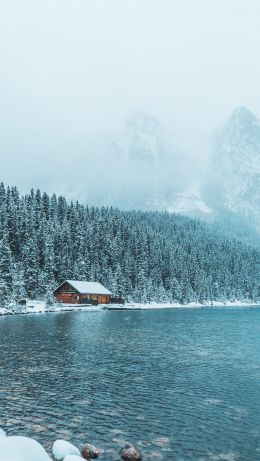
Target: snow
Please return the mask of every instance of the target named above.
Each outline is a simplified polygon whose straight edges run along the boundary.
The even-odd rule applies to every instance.
[[[205,301],[204,303],[192,302],[184,305],[177,302],[173,303],[152,303],[146,304],[138,303],[134,303],[122,305],[115,305],[111,304],[103,307],[104,309],[111,310],[142,310],[165,309],[189,309],[211,307],[255,307],[260,307],[260,303],[256,303],[251,301],[245,302],[240,301],[236,300],[223,302],[219,301]]]
[[[67,455],[64,459],[63,461],[79,461],[85,459],[81,457],[76,455]]]
[[[79,293],[84,294],[94,294],[103,295],[101,294],[107,295],[111,295],[112,293],[99,283],[97,282],[78,281],[72,280],[66,280],[69,284],[73,286]]]
[[[6,437],[6,435],[5,431],[0,428],[0,438]]]
[[[0,429],[0,461],[52,461],[51,459],[43,447],[36,441],[30,438],[19,436],[13,436],[7,437],[4,430]],[[53,445],[53,455],[57,461],[78,461],[83,459],[80,455],[78,448],[69,442],[60,439],[55,441]]]
[[[36,306],[40,309],[46,307],[46,302],[41,300],[35,300],[27,299],[25,300],[26,302],[26,307],[31,308],[35,308]]]
[[[0,437],[0,461],[51,461],[51,459],[47,453],[41,445],[36,441],[32,439],[26,437],[18,436],[12,436],[8,437]]]
[[[54,456],[57,461],[61,461],[62,460],[69,455],[76,455],[79,459],[80,455],[80,452],[77,447],[72,444],[71,443],[61,439],[59,439],[54,442],[52,452]],[[69,460],[72,461],[74,460]]]
[[[201,195],[200,189],[198,184],[192,184],[184,190],[176,195],[175,202],[174,200],[170,207],[167,207],[167,211],[172,212],[185,214],[190,215],[188,214],[195,213],[210,214],[214,211],[206,204]]]
[[[102,305],[94,306],[87,305],[81,304],[64,304],[56,303],[50,306],[42,306],[40,307],[37,305],[33,307],[25,307],[27,306],[22,307],[18,305],[13,305],[9,308],[0,308],[0,315],[25,314],[38,314],[50,312],[63,312],[70,311],[68,312],[87,311],[97,311],[102,310]]]
[[[259,307],[260,303],[249,300],[244,301],[236,300],[228,300],[226,301],[206,301],[203,303],[193,302],[186,304],[181,304],[177,302],[165,303],[166,302],[148,303],[137,303],[115,304],[93,306],[78,304],[61,304],[57,303],[51,306],[47,306],[46,308],[39,308],[37,305],[33,308],[15,309],[9,310],[6,308],[0,308],[0,315],[23,314],[38,314],[52,312],[52,313],[73,312],[100,312],[104,310],[141,310],[164,309],[175,309],[213,307]]]

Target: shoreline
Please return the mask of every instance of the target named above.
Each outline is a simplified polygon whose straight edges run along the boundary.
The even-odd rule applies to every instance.
[[[260,302],[252,302],[254,301],[244,302],[240,301],[236,300],[237,301],[230,301],[222,302],[218,301],[201,303],[197,303],[195,302],[186,304],[174,303],[151,303],[147,304],[137,303],[130,303],[123,305],[108,305],[107,307],[103,307],[103,309],[108,310],[156,310],[179,309],[191,309],[214,308],[219,308],[242,307],[240,308],[249,307],[249,308],[256,307],[260,307]]]
[[[84,305],[54,305],[49,307],[41,306],[27,307],[23,309],[7,308],[0,308],[0,316],[36,314],[73,312],[89,312],[112,311],[133,311],[156,310],[171,310],[182,309],[189,310],[193,309],[214,308],[255,308],[260,307],[260,302],[247,301],[249,302],[236,300],[234,301],[229,301],[223,302],[217,301],[201,303],[197,303],[195,302],[186,304],[174,303],[139,303],[115,304],[94,306]]]

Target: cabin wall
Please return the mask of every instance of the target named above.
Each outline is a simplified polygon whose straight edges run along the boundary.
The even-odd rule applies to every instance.
[[[65,293],[59,292],[61,293],[55,293],[55,297],[59,302],[71,304],[78,304],[79,302],[79,298],[77,294],[69,293]]]
[[[98,295],[94,294],[88,295],[81,295],[77,293],[69,293],[55,292],[55,297],[59,302],[71,304],[86,304],[91,300],[97,300],[99,304],[109,304],[110,300],[110,296],[106,295]]]
[[[99,304],[109,304],[111,296],[107,295],[90,294],[86,295],[87,294],[81,294],[83,295],[79,295],[80,302],[83,303],[87,303],[89,299],[90,300],[97,300]]]

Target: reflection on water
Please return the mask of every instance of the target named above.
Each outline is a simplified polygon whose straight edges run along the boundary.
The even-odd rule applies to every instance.
[[[103,461],[117,459],[118,448],[128,441],[137,444],[146,454],[146,460],[201,460],[254,461],[260,458],[260,309],[233,309],[218,309],[130,312],[87,312],[4,317],[0,318],[0,425],[10,434],[25,434],[36,438],[48,449],[55,438],[62,437],[78,445],[84,442],[91,442],[104,449]]]

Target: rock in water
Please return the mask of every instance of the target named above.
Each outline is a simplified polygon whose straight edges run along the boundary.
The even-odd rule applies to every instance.
[[[100,450],[94,446],[90,444],[85,444],[82,449],[81,453],[83,457],[84,458],[88,460],[95,459],[97,459],[100,455]]]
[[[120,454],[121,458],[125,461],[142,461],[142,455],[140,451],[132,445],[128,444],[126,444],[124,448],[120,450]]]
[[[76,447],[72,444],[71,443],[61,439],[54,441],[52,452],[56,460],[59,461],[63,460],[66,456],[71,455],[73,455],[80,456],[80,452],[77,447]]]

